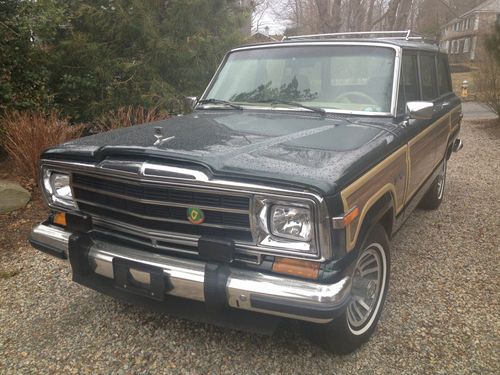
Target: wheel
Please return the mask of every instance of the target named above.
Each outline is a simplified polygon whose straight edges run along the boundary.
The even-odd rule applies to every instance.
[[[446,158],[442,164],[440,172],[432,184],[429,189],[420,202],[419,207],[428,210],[434,210],[438,208],[441,204],[443,199],[446,182],[447,163]]]
[[[352,278],[351,298],[344,312],[337,319],[325,324],[313,324],[307,332],[310,338],[328,351],[343,354],[350,353],[367,341],[374,331],[381,314],[387,293],[390,271],[390,263],[389,242],[386,230],[378,223],[368,235],[364,243],[362,251],[357,259]]]

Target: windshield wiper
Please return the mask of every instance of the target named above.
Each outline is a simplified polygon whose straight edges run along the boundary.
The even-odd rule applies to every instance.
[[[209,98],[207,99],[203,99],[198,102],[200,104],[219,104],[226,105],[238,110],[243,110],[243,107],[241,106],[228,101],[213,98]]]
[[[297,102],[278,99],[270,99],[272,100],[267,100],[259,101],[259,103],[269,103],[273,105],[279,104],[283,104],[302,108],[324,115],[326,114],[326,112],[323,108],[312,106],[305,105],[301,103]]]

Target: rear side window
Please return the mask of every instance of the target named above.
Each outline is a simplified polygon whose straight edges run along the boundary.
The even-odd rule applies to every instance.
[[[425,54],[420,56],[420,72],[421,76],[422,98],[424,100],[431,101],[438,97],[437,87],[436,70],[435,55]]]
[[[452,91],[452,90],[449,73],[447,60],[446,56],[442,55],[441,54],[438,58],[438,75],[439,91],[439,95],[443,95]]]
[[[402,70],[401,74],[398,101],[398,113],[404,113],[406,108],[406,103],[412,101],[416,101],[420,100],[420,93],[418,75],[417,55],[403,55],[402,64]]]

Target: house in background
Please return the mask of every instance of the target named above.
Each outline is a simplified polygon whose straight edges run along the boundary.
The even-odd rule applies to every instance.
[[[271,36],[270,34],[270,30],[269,26],[264,27],[264,32],[260,32],[258,29],[254,32],[251,34],[250,41],[252,43],[258,43],[273,42],[279,40],[277,36]]]
[[[470,62],[476,60],[479,52],[482,47],[485,35],[491,33],[495,24],[500,22],[500,0],[488,0],[457,18],[450,21],[441,28],[440,48],[449,53],[451,63],[461,63]]]

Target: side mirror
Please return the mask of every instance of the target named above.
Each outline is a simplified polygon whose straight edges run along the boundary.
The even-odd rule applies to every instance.
[[[187,96],[189,97],[185,97],[184,104],[184,111],[185,113],[189,113],[192,112],[196,105],[198,100],[198,98],[194,96]]]
[[[410,118],[410,119],[423,120],[429,120],[433,118],[434,110],[434,105],[432,102],[420,101],[407,102],[407,112]]]

